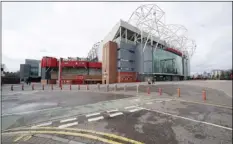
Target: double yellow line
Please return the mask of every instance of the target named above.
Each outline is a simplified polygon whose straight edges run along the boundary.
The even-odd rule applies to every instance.
[[[10,130],[6,130],[3,134],[2,132],[3,135],[12,134],[58,134],[74,136],[82,137],[91,139],[100,141],[105,143],[114,144],[121,144],[120,142],[116,142],[112,140],[103,138],[96,136],[88,134],[83,134],[83,132],[88,133],[94,134],[111,138],[117,139],[128,143],[137,144],[144,144],[141,142],[139,142],[125,137],[119,136],[112,134],[100,132],[95,131],[91,130],[80,129],[68,128],[64,128],[48,127],[38,127],[36,128],[25,128],[15,129],[14,131]],[[70,132],[67,132],[68,131]]]

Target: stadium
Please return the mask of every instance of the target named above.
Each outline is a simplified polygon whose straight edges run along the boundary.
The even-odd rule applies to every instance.
[[[190,75],[190,59],[194,52],[196,47],[195,42],[187,38],[187,30],[184,26],[176,24],[165,24],[164,20],[165,12],[160,9],[157,5],[143,5],[137,8],[132,14],[127,22],[122,20],[119,21],[99,45],[100,52],[96,55],[101,58],[102,64],[103,79],[102,83],[127,82],[140,81],[145,81],[148,79],[153,79],[157,81],[174,80],[180,80],[187,79]]]
[[[93,45],[86,58],[70,58],[66,59],[62,58],[47,57],[43,57],[39,69],[41,69],[41,82],[44,83],[77,84],[96,83],[110,84],[111,83],[134,82],[151,80],[162,81],[185,80],[190,76],[190,60],[196,48],[195,41],[187,37],[188,31],[184,26],[177,24],[165,24],[165,12],[155,4],[141,5],[133,12],[127,21],[121,20],[117,23],[103,39]]]

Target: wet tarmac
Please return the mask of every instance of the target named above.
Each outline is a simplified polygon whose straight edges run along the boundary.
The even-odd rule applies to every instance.
[[[205,87],[180,84],[158,84],[149,86],[153,95],[137,96],[134,94],[124,94],[102,93],[95,91],[90,92],[76,91],[70,91],[68,85],[63,92],[58,89],[53,91],[48,90],[42,91],[39,90],[19,92],[15,91],[15,94],[9,91],[12,94],[7,95],[7,91],[4,91],[2,105],[4,115],[2,118],[2,126],[6,129],[24,126],[28,126],[32,124],[51,123],[49,126],[56,127],[66,127],[87,129],[102,132],[110,133],[125,137],[148,144],[160,143],[173,144],[228,144],[232,143],[232,99],[222,91]],[[103,142],[72,136],[58,135],[60,137],[84,143],[103,143]],[[141,85],[139,88],[139,94],[145,94],[148,85]],[[127,86],[127,92],[136,92],[136,85]],[[207,93],[207,99],[204,103],[202,100],[202,91],[204,88]],[[118,109],[118,114],[108,113],[108,110]],[[88,117],[84,115],[99,113],[97,117]],[[177,88],[181,88],[181,97],[177,97]],[[60,121],[64,118],[72,120],[64,124]],[[159,96],[158,92],[158,88],[162,88],[163,95]],[[117,91],[124,91],[123,85],[117,88]],[[127,109],[132,106],[144,109]],[[109,90],[114,92],[114,86],[112,85]],[[182,99],[189,100],[190,102],[179,101]],[[101,91],[107,90],[103,85]],[[227,107],[222,107],[218,104],[229,106]],[[200,101],[193,104],[192,101]],[[207,104],[212,102],[212,106]],[[75,121],[77,124],[73,125]],[[75,120],[73,120],[75,115]]]

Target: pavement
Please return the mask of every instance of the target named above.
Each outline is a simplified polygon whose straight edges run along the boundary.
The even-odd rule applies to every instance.
[[[161,143],[181,144],[185,143],[196,144],[211,144],[232,143],[232,96],[229,96],[230,90],[228,87],[233,85],[227,81],[222,82],[213,81],[185,81],[181,82],[158,82],[154,85],[147,85],[146,83],[134,83],[126,84],[126,88],[124,88],[125,84],[109,85],[109,89],[104,85],[100,85],[100,89],[95,85],[89,85],[89,90],[86,90],[86,86],[79,87],[74,85],[71,86],[71,91],[69,85],[64,85],[62,90],[54,84],[53,91],[49,85],[44,86],[44,91],[41,84],[34,84],[35,88],[33,91],[30,86],[25,86],[23,92],[20,85],[14,85],[14,91],[10,91],[10,86],[4,86],[2,89],[2,142],[5,143],[67,143],[74,144],[99,143],[138,143],[144,143],[148,144]],[[203,100],[202,94],[203,88],[206,92],[206,100]],[[177,88],[180,88],[180,98],[178,95]],[[160,87],[162,89],[162,93],[157,92]],[[137,89],[137,84],[141,85]]]

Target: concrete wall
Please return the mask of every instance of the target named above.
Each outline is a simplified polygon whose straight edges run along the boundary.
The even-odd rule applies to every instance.
[[[46,68],[42,68],[41,71],[41,79],[51,79],[51,73],[50,75],[51,69],[47,69],[46,71]]]
[[[30,65],[28,64],[20,64],[20,79],[24,79],[24,80],[30,76]]]

